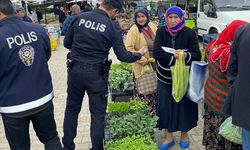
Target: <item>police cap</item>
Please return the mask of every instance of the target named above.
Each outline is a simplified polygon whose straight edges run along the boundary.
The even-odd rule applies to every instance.
[[[123,13],[124,11],[123,6],[123,2],[124,4],[123,0],[105,0],[103,1],[108,3],[119,10],[119,11]]]

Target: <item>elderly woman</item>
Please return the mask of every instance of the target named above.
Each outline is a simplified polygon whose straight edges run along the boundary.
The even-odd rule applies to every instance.
[[[142,47],[146,47],[148,48],[148,52],[138,61],[132,64],[132,68],[134,76],[134,80],[141,76],[142,69],[144,66],[149,64],[148,59],[153,56],[152,55],[153,48],[153,44],[155,37],[155,35],[157,28],[154,24],[150,22],[148,13],[146,9],[143,8],[141,9],[136,10],[135,15],[135,23],[130,29],[127,34],[125,43],[126,49],[132,52],[136,52]],[[147,102],[150,107],[150,110],[151,114],[155,114],[155,93],[147,95],[143,95],[138,93],[137,89],[135,88],[134,92],[135,91],[134,95],[139,97],[143,100]]]
[[[232,143],[228,141],[218,134],[221,125],[226,117],[222,112],[222,108],[224,104],[226,98],[231,88],[229,82],[227,81],[226,74],[229,60],[230,56],[230,47],[234,38],[235,33],[238,28],[243,25],[248,23],[240,20],[234,20],[230,25],[225,28],[217,38],[209,43],[205,51],[206,57],[209,64],[208,67],[209,72],[209,76],[207,81],[205,85],[205,110],[204,121],[203,140],[203,144],[207,149],[212,150],[233,150],[242,149],[241,146]]]
[[[195,32],[191,29],[185,26],[183,14],[181,8],[175,6],[169,8],[166,12],[166,26],[162,27],[157,30],[156,35],[154,46],[153,55],[157,62],[157,67],[156,67],[158,83],[156,101],[158,120],[158,129],[166,129],[166,137],[163,143],[160,147],[160,150],[165,150],[175,145],[174,137],[172,132],[181,131],[180,141],[179,146],[182,148],[189,148],[189,142],[188,131],[197,126],[198,116],[198,105],[185,96],[184,96],[180,102],[175,101],[172,95],[172,79],[170,67],[175,65],[176,58],[182,53],[184,53],[186,65],[190,65],[192,61],[198,61],[201,59],[201,55],[198,44],[197,36]],[[171,48],[175,49],[173,54],[163,51],[162,46]]]

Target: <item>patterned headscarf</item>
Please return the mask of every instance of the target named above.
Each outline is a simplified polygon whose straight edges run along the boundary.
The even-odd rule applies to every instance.
[[[183,13],[181,8],[176,6],[172,6],[174,7],[170,7],[166,12],[166,18],[165,16],[166,22],[166,30],[170,33],[172,37],[176,37],[178,32],[179,31],[185,26],[185,22]],[[174,14],[178,15],[179,19],[180,17],[180,22],[175,26],[174,27],[170,27],[169,24],[168,19],[167,19],[169,15],[172,15],[170,14]]]
[[[135,21],[135,23],[139,30],[139,32],[143,32],[142,31],[143,28],[148,26],[148,24],[150,21],[149,17],[148,12],[145,8],[139,8],[141,9],[137,9],[134,15]],[[139,24],[138,23],[136,19],[137,19],[138,15],[138,13],[141,13],[145,15],[147,19],[147,22],[142,26]]]
[[[206,55],[210,62],[214,62],[217,60],[219,60],[220,68],[222,72],[226,71],[228,66],[230,56],[231,56],[230,52],[230,48],[232,41],[233,43],[234,36],[238,28],[248,23],[249,22],[247,22],[240,20],[235,20],[229,24],[220,34],[218,37],[209,43],[208,44],[206,50],[205,48]]]

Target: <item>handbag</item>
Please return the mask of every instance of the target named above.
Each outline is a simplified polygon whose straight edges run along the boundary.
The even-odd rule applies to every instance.
[[[136,84],[136,87],[139,94],[146,95],[155,93],[157,88],[157,83],[156,74],[154,70],[153,69],[152,65],[144,65],[142,69],[141,76],[139,77],[135,80]],[[145,67],[149,67],[149,69],[146,73],[145,68]]]
[[[193,61],[191,64],[190,74],[189,79],[189,85],[188,90],[187,97],[191,99],[190,100],[194,101],[192,102],[200,103],[204,101],[204,88],[206,81],[208,77],[208,64],[205,62]]]

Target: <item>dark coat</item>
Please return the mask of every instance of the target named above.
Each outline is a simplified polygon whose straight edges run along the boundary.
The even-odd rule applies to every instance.
[[[198,40],[196,33],[191,29],[187,27],[185,27],[178,32],[178,34],[174,40],[167,30],[166,32],[165,27],[162,27],[157,30],[155,39],[154,44],[153,55],[154,57],[157,61],[157,77],[161,82],[168,83],[172,83],[170,67],[174,65],[175,63],[175,59],[173,55],[166,52],[161,48],[162,46],[177,49],[188,50],[186,51],[187,55],[185,61],[187,65],[190,65],[192,61],[200,61],[201,57],[201,53],[199,49]]]
[[[16,16],[12,16],[0,21],[0,70],[0,113],[6,113],[10,114],[17,113],[21,113],[37,108],[42,105],[49,101],[53,98],[53,90],[50,73],[48,67],[47,61],[51,55],[49,38],[46,31],[42,26],[35,24],[22,21],[20,17]]]
[[[23,21],[28,22],[32,22],[31,18],[26,15],[23,17],[22,16],[23,20]]]
[[[63,23],[66,18],[66,16],[64,12],[60,10],[59,13],[59,23]]]
[[[231,47],[231,55],[229,64],[227,72],[229,82],[231,83],[233,88],[226,99],[225,104],[223,110],[226,114],[231,115],[232,115],[232,120],[233,124],[244,128],[250,131],[250,77],[250,68],[249,70],[250,64],[250,50],[249,46],[250,36],[249,31],[250,33],[250,24],[249,24],[242,27],[237,31],[235,36],[234,41]]]
[[[43,18],[43,14],[39,11],[38,10],[36,11],[38,20],[42,20]]]
[[[95,9],[92,11],[82,13],[75,18],[71,23],[66,33],[64,40],[64,46],[71,50],[70,59],[74,61],[77,61],[90,64],[96,64],[103,63],[108,57],[111,46],[112,47],[117,57],[120,61],[127,62],[133,62],[138,60],[142,57],[140,53],[132,53],[126,50],[123,42],[122,35],[122,31],[120,27],[118,22],[111,20],[106,12],[100,9]]]
[[[162,27],[157,30],[155,39],[154,44],[153,55],[156,60],[157,65],[156,69],[158,81],[156,103],[157,101],[157,114],[159,118],[157,125],[160,129],[167,129],[171,132],[180,131],[187,132],[196,126],[197,126],[198,116],[198,107],[197,103],[192,102],[187,96],[184,96],[180,102],[176,103],[172,95],[172,90],[173,86],[171,85],[172,81],[172,77],[170,67],[175,65],[175,57],[171,54],[166,52],[161,48],[162,46],[177,49],[185,50],[187,56],[185,60],[186,65],[190,65],[192,61],[199,61],[201,58],[201,53],[199,49],[198,41],[196,33],[192,29],[185,27],[179,31],[177,37],[173,38],[166,29],[166,27]]]

